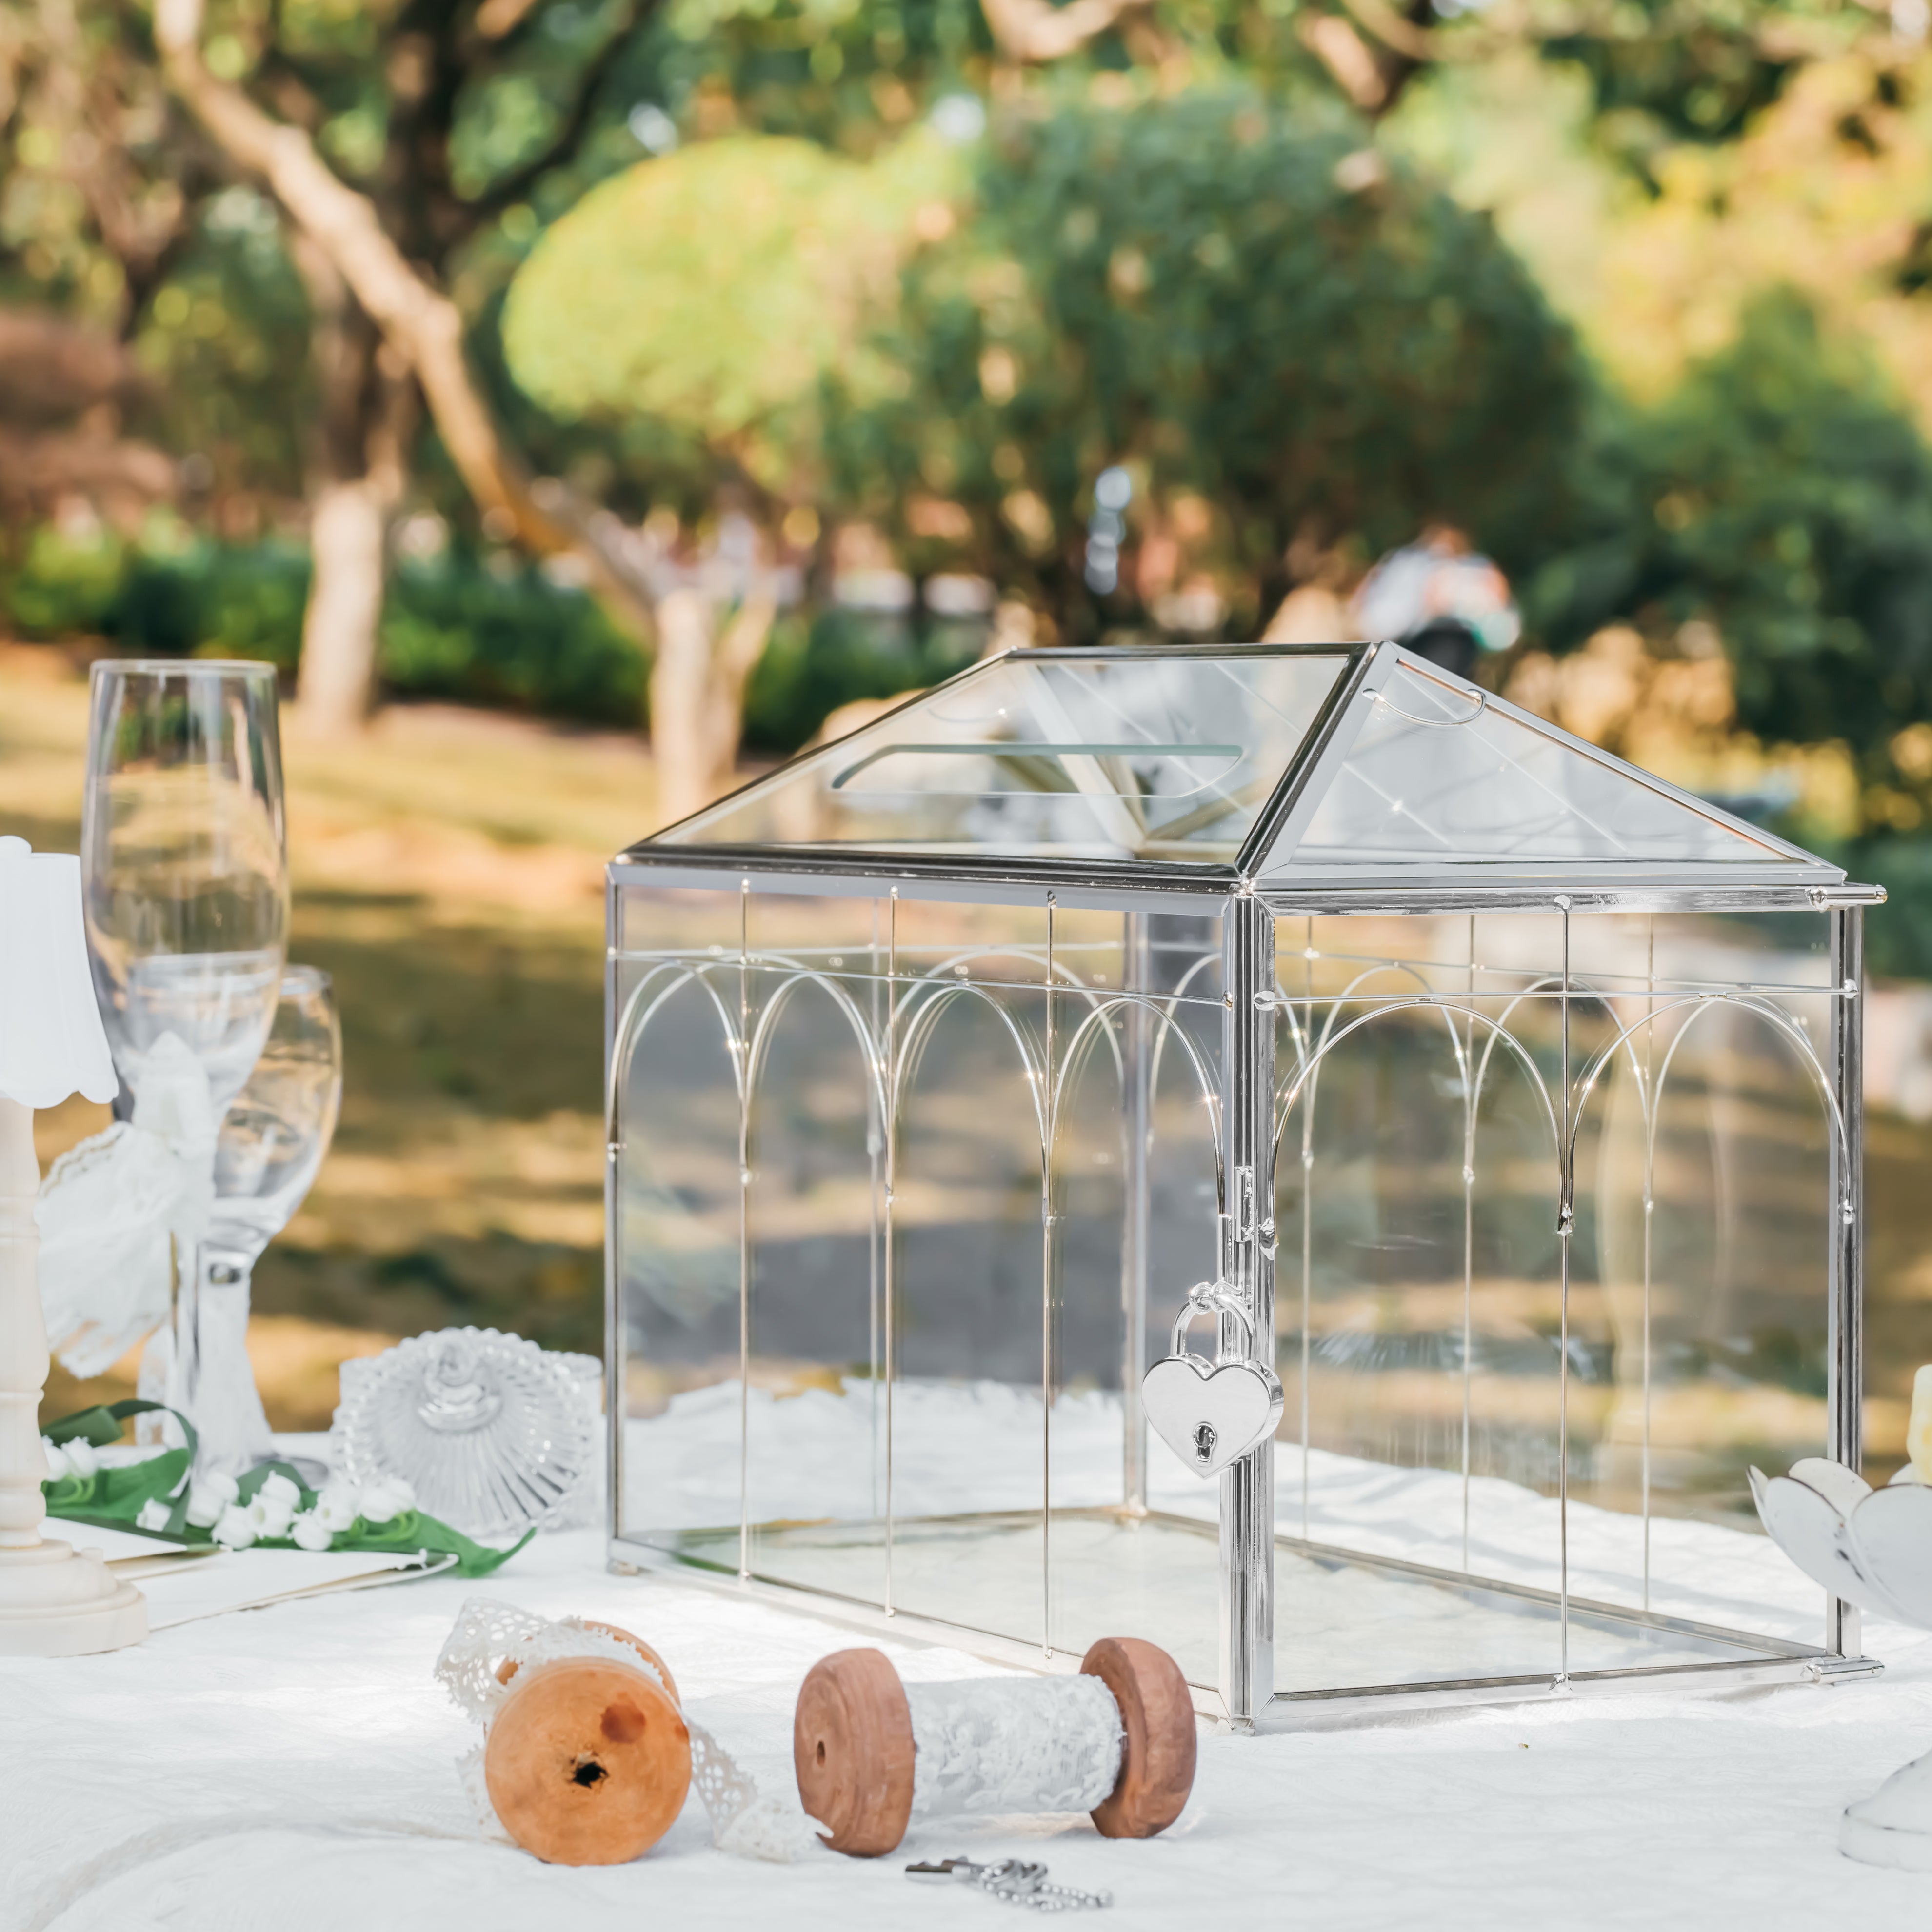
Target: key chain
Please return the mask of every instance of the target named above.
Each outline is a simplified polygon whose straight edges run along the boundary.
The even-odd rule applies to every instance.
[[[1186,1468],[1203,1479],[1217,1473],[1272,1436],[1282,1412],[1285,1392],[1271,1366],[1252,1359],[1254,1326],[1247,1311],[1226,1282],[1199,1282],[1191,1288],[1174,1325],[1171,1354],[1150,1366],[1142,1380],[1142,1406],[1146,1418]],[[1203,1315],[1228,1316],[1242,1330],[1242,1353],[1220,1354],[1212,1364],[1190,1351],[1186,1332],[1194,1319]]]
[[[1106,1908],[1112,1904],[1112,1894],[1106,1891],[1091,1892],[1047,1882],[1046,1864],[1010,1858],[985,1864],[957,1857],[908,1865],[907,1875],[919,1878],[952,1878],[980,1888],[1002,1903],[1040,1911],[1052,1912]]]

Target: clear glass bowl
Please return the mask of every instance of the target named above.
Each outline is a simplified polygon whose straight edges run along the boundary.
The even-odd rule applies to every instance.
[[[341,1397],[332,1431],[332,1460],[337,1472],[358,1486],[399,1476],[412,1486],[418,1508],[474,1537],[499,1537],[582,1521],[595,1490],[602,1448],[597,1381],[583,1374],[594,1358],[548,1352],[525,1339],[466,1327],[436,1331],[407,1340],[374,1358],[343,1364]]]

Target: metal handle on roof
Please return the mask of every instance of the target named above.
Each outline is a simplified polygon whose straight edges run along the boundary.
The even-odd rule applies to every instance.
[[[1374,701],[1387,706],[1405,720],[1417,725],[1432,728],[1457,728],[1474,724],[1486,710],[1489,694],[1477,691],[1475,709],[1466,718],[1431,718],[1411,712],[1394,703],[1385,692],[1379,691],[1372,694]]]

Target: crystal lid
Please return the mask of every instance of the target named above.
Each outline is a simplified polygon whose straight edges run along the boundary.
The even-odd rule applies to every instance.
[[[583,1358],[548,1352],[525,1339],[466,1327],[436,1331],[407,1340],[372,1359],[343,1364],[343,1399],[334,1418],[333,1456],[340,1474],[358,1486],[398,1475],[412,1486],[420,1508],[473,1537],[502,1536],[565,1520],[595,1471],[599,1438],[594,1387],[587,1391],[578,1366]]]

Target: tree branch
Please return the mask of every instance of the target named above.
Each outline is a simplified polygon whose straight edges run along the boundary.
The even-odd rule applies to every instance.
[[[1112,27],[1124,15],[1145,0],[1070,0],[1070,4],[1056,8],[1047,0],[981,0],[982,14],[995,42],[1011,58],[1040,64],[1064,58]]]
[[[1388,48],[1419,64],[1431,64],[1444,57],[1443,42],[1437,34],[1405,19],[1388,0],[1345,0],[1345,3],[1360,24]]]
[[[485,40],[499,41],[513,32],[542,0],[485,0],[476,14],[475,26],[477,33]]]
[[[1339,15],[1312,11],[1302,14],[1297,24],[1300,35],[1356,107],[1372,116],[1382,108],[1388,101],[1388,86],[1376,60],[1353,26]]]
[[[590,130],[603,83],[616,68],[642,10],[637,0],[632,0],[612,28],[608,38],[581,70],[575,97],[556,135],[541,152],[498,179],[466,204],[480,221],[521,200],[544,175],[570,158]]]
[[[231,160],[262,180],[295,223],[325,254],[387,342],[414,375],[452,463],[485,517],[503,520],[525,546],[542,555],[574,550],[585,556],[597,587],[634,634],[647,629],[652,597],[648,578],[623,544],[622,530],[555,479],[535,480],[502,437],[466,362],[464,319],[453,302],[408,261],[381,225],[370,199],[344,184],[322,160],[305,130],[272,120],[238,86],[219,80],[207,69],[199,47],[203,0],[159,0],[154,17],[155,39],[170,84]]]

